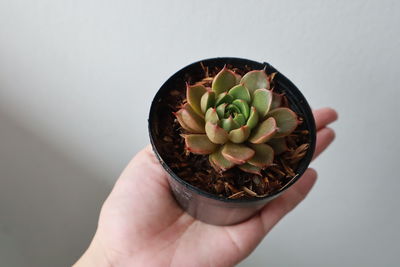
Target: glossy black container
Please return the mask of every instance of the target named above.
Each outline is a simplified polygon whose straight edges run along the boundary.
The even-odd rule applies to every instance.
[[[315,149],[316,135],[316,131],[314,119],[309,105],[302,94],[293,83],[280,73],[275,76],[274,81],[277,86],[278,92],[284,92],[288,98],[291,109],[304,119],[303,127],[309,130],[310,134],[310,146],[305,157],[301,161],[294,177],[283,187],[278,191],[271,195],[265,197],[248,200],[232,199],[222,198],[203,191],[191,185],[177,176],[165,162],[157,147],[157,133],[155,125],[159,120],[160,113],[158,109],[159,104],[170,91],[176,89],[177,84],[181,84],[183,89],[188,76],[201,76],[203,70],[200,63],[211,68],[216,66],[221,68],[226,64],[230,64],[238,68],[244,68],[246,65],[252,69],[261,69],[265,68],[266,73],[270,74],[278,71],[268,63],[261,63],[247,59],[226,57],[221,57],[202,60],[191,64],[178,71],[163,84],[155,96],[151,106],[148,123],[150,138],[153,149],[162,166],[170,174],[169,181],[172,191],[179,205],[187,212],[194,217],[204,222],[217,225],[230,225],[239,223],[249,218],[256,213],[268,202],[282,193],[299,179],[310,164]]]

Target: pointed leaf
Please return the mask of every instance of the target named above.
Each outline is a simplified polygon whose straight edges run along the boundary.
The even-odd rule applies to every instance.
[[[186,94],[187,100],[187,101],[193,109],[199,116],[204,117],[204,113],[202,112],[200,104],[202,96],[207,92],[207,89],[202,85],[196,85],[190,86],[187,84]]]
[[[183,128],[188,131],[192,133],[205,133],[204,124],[204,119],[197,115],[188,103],[186,103],[182,108],[175,113],[174,113],[178,120],[178,121]]]
[[[265,144],[249,144],[249,148],[250,147],[255,151],[255,155],[250,159],[247,161],[251,164],[258,167],[263,168],[270,166],[273,162],[274,158],[274,150],[269,145]]]
[[[231,95],[230,95],[226,92],[224,92],[222,93],[217,96],[215,105],[217,106],[223,103],[227,103],[229,104],[231,103],[233,99]]]
[[[278,130],[274,137],[274,138],[286,136],[293,132],[296,128],[298,124],[297,114],[288,108],[278,108],[269,112],[268,116],[272,117],[275,119]]]
[[[264,121],[260,124],[254,129],[253,128],[252,134],[249,139],[250,142],[256,144],[264,143],[273,137],[277,130],[275,119],[271,117]]]
[[[231,88],[236,85],[236,74],[227,68],[225,66],[215,77],[212,83],[212,90],[218,94],[225,92],[226,92]]]
[[[249,105],[251,101],[251,97],[248,89],[243,85],[236,85],[236,86],[230,89],[228,93],[234,98],[232,99],[241,99],[245,101],[246,101]]]
[[[245,118],[245,119],[249,119],[248,118],[250,114],[250,109],[246,101],[245,101],[241,99],[237,99],[233,101],[232,104],[236,106],[240,109],[241,114],[243,114]]]
[[[202,113],[206,113],[206,112],[209,108],[214,106],[215,105],[216,95],[215,97],[215,92],[211,91],[207,91],[206,94],[205,92],[201,98],[200,105]]]
[[[245,172],[254,174],[259,175],[261,175],[260,170],[261,172],[261,168],[255,166],[248,163],[244,163],[246,164],[238,165],[238,166],[241,170]]]
[[[217,106],[216,110],[219,118],[222,119],[224,118],[225,114],[225,110],[228,104],[224,103],[225,104],[220,104],[222,105]]]
[[[214,124],[218,124],[219,120],[219,118],[217,112],[215,108],[212,107],[208,109],[205,115],[205,122],[210,122]]]
[[[247,121],[247,123],[246,125],[251,129],[252,129],[258,124],[259,118],[258,112],[255,107],[252,106],[250,111],[250,115]]]
[[[271,94],[273,94],[270,110],[280,107],[282,104],[283,94],[279,94],[274,92]]]
[[[179,110],[178,111],[173,113],[176,117],[181,127],[187,131],[192,133],[196,133],[196,130],[195,130],[191,128],[183,121],[182,117],[182,113],[186,112],[181,109]]]
[[[233,119],[232,116],[227,117],[229,118],[223,119],[221,120],[221,124],[222,128],[226,130],[228,133],[232,130],[236,129],[240,127]]]
[[[240,82],[242,84],[247,88],[250,92],[251,93],[258,89],[263,88],[269,89],[270,87],[268,76],[266,74],[264,70],[254,70],[245,74],[242,78]]]
[[[229,133],[229,140],[233,142],[234,143],[242,143],[247,140],[249,136],[251,131],[249,127],[247,126],[243,126],[239,128],[232,130]]]
[[[289,150],[289,149],[287,145],[286,140],[283,136],[282,138],[274,138],[270,139],[267,143],[269,145],[274,149],[275,155],[279,155]]]
[[[223,156],[221,153],[222,148],[221,148],[209,155],[209,160],[211,164],[217,171],[222,170],[220,171],[225,171],[235,166],[236,165],[232,162],[223,157]]]
[[[249,159],[253,157],[255,153],[254,150],[251,149],[245,145],[241,144],[227,143],[223,146],[222,151],[222,155],[228,160],[236,164],[243,164]]]
[[[183,135],[185,142],[186,149],[191,152],[191,153],[204,155],[213,153],[218,147],[219,146],[211,142],[205,134],[190,134],[188,135]]]
[[[246,120],[243,114],[236,114],[234,118],[234,121],[238,123],[238,125],[242,126],[246,124]]]
[[[217,125],[210,122],[207,122],[205,126],[205,131],[210,141],[216,144],[223,144],[227,142],[228,140],[228,133],[222,128]]]
[[[272,100],[272,92],[268,90],[264,89],[257,89],[254,93],[252,105],[256,108],[259,113],[259,118],[264,118],[267,114],[270,109],[271,104]]]

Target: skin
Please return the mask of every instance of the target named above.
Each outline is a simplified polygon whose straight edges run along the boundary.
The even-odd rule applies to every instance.
[[[279,197],[270,202],[257,214],[245,222],[232,226],[217,226],[206,224],[193,218],[182,210],[177,204],[171,194],[167,179],[167,175],[155,157],[149,145],[134,157],[123,172],[102,207],[96,233],[89,247],[74,266],[211,266],[223,267],[235,265],[250,254],[273,227],[278,222],[304,199],[316,181],[317,175],[316,170],[308,169],[302,178]],[[321,154],[334,139],[335,135],[333,130],[326,126],[337,119],[337,114],[332,108],[324,108],[313,111],[317,127],[317,141],[314,159]]]

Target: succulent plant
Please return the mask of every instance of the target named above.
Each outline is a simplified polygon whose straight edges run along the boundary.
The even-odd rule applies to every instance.
[[[223,172],[235,166],[246,172],[260,174],[261,170],[273,164],[274,156],[287,150],[286,142],[284,137],[292,133],[299,123],[296,113],[290,109],[282,106],[283,96],[274,92],[270,88],[270,84],[275,74],[268,76],[264,70],[257,70],[249,71],[242,77],[225,66],[212,80],[211,87],[206,87],[203,82],[192,85],[187,84],[186,93],[186,101],[180,109],[174,113],[180,125],[185,131],[182,135],[185,141],[185,147],[187,151],[194,154],[209,155],[210,164],[217,170]]]

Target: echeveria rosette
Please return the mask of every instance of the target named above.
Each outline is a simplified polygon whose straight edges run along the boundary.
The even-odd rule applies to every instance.
[[[174,113],[182,128],[187,132],[182,135],[185,140],[186,150],[194,154],[209,155],[209,161],[214,168],[219,171],[224,171],[236,166],[246,172],[258,174],[273,163],[274,156],[287,151],[285,137],[293,132],[299,123],[296,113],[286,107],[282,107],[282,95],[274,93],[270,88],[270,83],[273,77],[266,74],[264,70],[254,70],[248,72],[242,77],[225,67],[213,78],[211,88],[198,83],[193,86],[187,85],[186,96],[187,100],[180,110]]]

